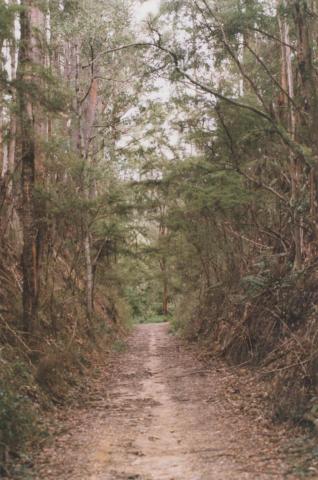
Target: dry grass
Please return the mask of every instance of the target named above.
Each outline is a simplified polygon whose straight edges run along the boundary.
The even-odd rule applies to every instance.
[[[199,339],[214,354],[224,357],[232,364],[248,364],[256,368],[260,377],[271,383],[271,399],[274,418],[291,419],[297,422],[309,421],[314,425],[318,424],[318,348],[317,344],[318,328],[318,277],[315,264],[298,274],[286,273],[282,276],[280,271],[276,277],[271,271],[265,282],[256,288],[248,288],[242,283],[236,286],[220,285],[200,299],[192,295],[191,309],[184,309],[179,321],[187,338],[192,340]]]

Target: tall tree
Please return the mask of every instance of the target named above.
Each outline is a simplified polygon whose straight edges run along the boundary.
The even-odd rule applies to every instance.
[[[36,130],[39,120],[36,113],[36,91],[38,83],[38,70],[41,65],[39,61],[41,48],[40,39],[41,31],[34,32],[38,27],[43,14],[32,0],[22,0],[20,18],[21,34],[20,41],[18,71],[17,75],[21,144],[21,164],[22,172],[21,176],[22,194],[21,219],[23,234],[22,268],[23,274],[23,321],[24,329],[28,332],[33,333],[36,327],[39,289],[38,260],[38,252],[39,246],[37,242],[38,229],[36,216],[35,197],[35,186],[37,166],[36,161]]]

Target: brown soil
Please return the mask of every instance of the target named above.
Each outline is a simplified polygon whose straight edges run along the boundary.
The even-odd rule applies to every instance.
[[[61,426],[64,431],[56,437],[53,445],[44,449],[38,461],[36,480],[59,480],[171,480],[284,479],[288,468],[284,451],[286,444],[286,432],[282,427],[274,426],[262,415],[261,400],[241,386],[240,375],[246,375],[238,369],[232,370],[223,366],[206,367],[197,359],[193,349],[185,346],[173,335],[169,333],[168,324],[136,326],[125,350],[112,356],[112,374],[106,373],[93,383],[93,390],[82,406],[65,414]]]

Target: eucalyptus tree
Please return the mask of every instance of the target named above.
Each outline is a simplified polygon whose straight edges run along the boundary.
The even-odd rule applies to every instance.
[[[94,296],[95,276],[104,246],[112,244],[106,225],[113,222],[112,218],[107,219],[108,212],[107,197],[111,198],[116,190],[116,185],[120,184],[120,166],[121,158],[117,146],[126,129],[125,123],[122,119],[128,111],[136,104],[138,96],[138,81],[133,77],[139,62],[134,52],[113,52],[114,46],[131,41],[133,35],[130,24],[131,18],[131,5],[127,2],[109,2],[106,9],[104,1],[92,2],[88,0],[77,3],[77,10],[72,9],[56,10],[53,22],[60,59],[59,63],[71,98],[71,107],[63,121],[62,126],[69,136],[69,150],[77,159],[80,174],[78,188],[79,205],[78,226],[81,238],[78,239],[83,248],[85,263],[86,307],[88,316],[92,317],[94,309]],[[103,224],[105,228],[104,238],[100,238]]]
[[[36,138],[37,130],[41,127],[39,115],[39,110],[36,97],[40,90],[40,80],[38,72],[42,66],[42,52],[41,37],[35,34],[35,28],[43,36],[44,14],[32,1],[26,0],[21,2],[20,24],[21,32],[20,36],[19,55],[17,78],[18,82],[18,94],[21,140],[21,182],[22,198],[21,219],[23,234],[22,268],[23,276],[23,321],[24,329],[29,332],[34,332],[36,323],[39,289],[39,255],[38,226],[36,217],[35,194],[35,187],[37,164]]]
[[[75,278],[76,288],[81,289],[84,283],[86,292],[86,308],[89,318],[93,313],[96,270],[112,242],[109,225],[126,223],[125,194],[120,176],[120,164],[123,158],[118,145],[127,128],[124,118],[126,112],[136,105],[142,81],[135,72],[140,65],[137,54],[132,51],[108,52],[119,44],[131,42],[133,35],[131,27],[131,4],[127,2],[92,2],[88,0],[69,2],[35,2],[27,0],[19,4],[13,0],[1,3],[1,19],[7,28],[1,30],[4,57],[2,63],[1,82],[5,89],[1,100],[2,140],[1,144],[2,192],[1,231],[7,235],[3,240],[9,248],[14,237],[14,255],[19,256],[22,252],[23,324],[25,331],[32,333],[37,329],[39,307],[47,308],[47,289],[41,291],[40,284],[52,287],[51,299],[53,298],[60,261],[71,267],[66,277]],[[121,190],[123,197],[115,209],[113,198],[119,195]],[[14,212],[17,221],[13,231],[10,221]]]
[[[194,2],[163,2],[162,19],[150,25],[152,40],[151,45],[159,50],[166,62],[170,62],[171,78],[184,82],[196,91],[192,94],[200,106],[210,105],[211,122],[223,129],[231,155],[231,167],[255,186],[263,188],[285,206],[286,220],[292,218],[293,254],[294,269],[300,269],[305,260],[311,258],[314,229],[311,214],[315,200],[314,186],[311,187],[311,201],[305,192],[307,183],[313,185],[315,159],[314,138],[309,139],[308,134],[314,128],[306,128],[308,121],[315,122],[315,83],[312,62],[315,40],[313,31],[314,6],[306,2],[279,3],[252,1],[239,3],[228,0],[221,2],[199,0]],[[259,165],[269,159],[275,164],[272,173],[267,169],[265,175],[252,175],[249,165],[255,155],[248,147],[252,137],[257,140]],[[244,119],[249,123],[250,136],[236,141],[231,118]],[[272,57],[271,52],[276,46],[282,57]],[[272,153],[268,157],[267,152],[270,136],[272,140]],[[291,188],[286,193],[285,184],[287,178]],[[173,30],[169,32],[167,18],[173,26]],[[280,170],[278,177],[273,179],[277,173],[276,163]],[[306,205],[309,200],[312,206],[308,210]],[[294,48],[295,56],[290,54]],[[306,210],[305,216],[300,212]],[[309,236],[308,229],[313,233]]]

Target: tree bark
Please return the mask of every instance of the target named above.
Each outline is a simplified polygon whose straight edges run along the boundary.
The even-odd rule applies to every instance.
[[[162,314],[167,317],[169,313],[169,292],[168,281],[167,262],[164,252],[161,257],[159,262],[162,275]],[[159,229],[159,240],[163,241],[167,234],[167,230],[164,224],[164,220],[161,218]],[[161,216],[163,217],[165,208],[161,206]]]
[[[294,105],[290,102],[294,100],[295,95],[294,78],[292,66],[292,52],[290,46],[290,41],[289,26],[285,18],[282,18],[278,13],[278,21],[281,44],[281,91],[279,103],[281,107],[281,119],[286,124],[291,136],[292,141],[296,141],[297,118]],[[293,237],[295,250],[294,257],[294,269],[298,270],[302,267],[303,257],[303,232],[302,219],[298,212],[298,205],[300,200],[301,180],[301,170],[302,172],[301,160],[290,150],[289,157],[291,185],[291,201],[292,207]],[[278,0],[277,5],[279,10],[280,7],[286,8],[286,0]],[[288,94],[288,96],[283,93],[285,90]]]
[[[292,3],[292,10],[296,29],[297,41],[297,56],[296,60],[297,72],[297,94],[301,101],[303,116],[298,123],[298,131],[297,133],[304,143],[312,148],[317,158],[318,148],[318,132],[317,128],[318,120],[318,99],[313,61],[313,16],[311,9],[313,5],[310,6],[308,1],[304,0],[294,0]],[[318,248],[317,242],[318,238],[318,193],[317,189],[318,169],[317,159],[315,165],[311,166],[308,180],[310,193],[309,198],[311,223],[312,222],[313,235],[309,242],[308,254],[311,257],[317,256]]]
[[[35,9],[32,0],[21,0],[21,11],[20,15],[21,35],[17,78],[19,87],[18,92],[19,115],[21,142],[21,188],[22,194],[21,217],[23,240],[22,259],[21,259],[23,279],[23,327],[25,331],[31,334],[35,331],[37,324],[38,296],[39,288],[38,263],[37,225],[35,199],[36,153],[36,110],[33,99],[27,92],[26,86],[37,82],[34,70],[35,61],[37,57],[37,44],[34,38],[32,20]]]
[[[94,309],[93,293],[94,289],[93,266],[92,262],[91,247],[91,239],[89,233],[86,233],[84,241],[85,254],[86,266],[86,299],[87,311],[89,318],[92,316]]]
[[[81,71],[80,64],[80,47],[77,43],[74,50],[75,70],[76,108],[77,123],[74,135],[77,150],[81,159],[86,163],[83,169],[83,183],[82,188],[85,199],[89,201],[93,199],[95,194],[91,184],[91,179],[87,178],[86,167],[91,162],[91,155],[90,148],[93,126],[96,116],[98,104],[98,83],[96,78],[94,62],[91,66],[89,81],[90,83],[86,93],[83,95],[80,88],[80,75]],[[90,225],[89,214],[85,213],[83,218],[84,238],[85,263],[86,269],[86,305],[88,317],[91,318],[94,311],[94,274],[96,269],[92,257],[92,243],[90,231]],[[91,48],[92,60],[94,59],[94,53]]]

